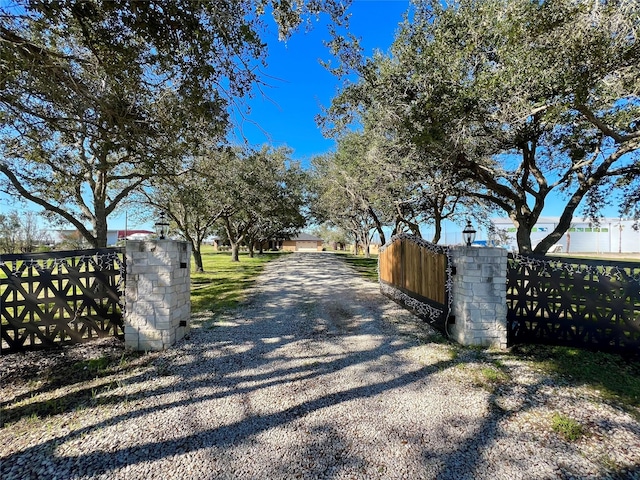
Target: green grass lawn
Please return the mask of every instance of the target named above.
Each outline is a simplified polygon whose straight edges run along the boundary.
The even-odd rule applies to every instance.
[[[587,386],[600,392],[603,398],[624,406],[633,407],[636,414],[640,416],[640,369],[640,362],[639,358],[631,359],[625,358],[621,355],[598,352],[569,347],[537,345],[518,345],[512,348],[511,354],[518,358],[531,363],[534,368],[557,376],[571,384]]]
[[[592,260],[596,260],[626,262],[640,262],[640,254],[636,253],[610,253],[607,252],[603,253],[565,253],[547,254],[552,259],[556,258],[562,260],[574,258]]]
[[[271,252],[260,255],[256,254],[254,258],[250,258],[248,254],[240,253],[240,262],[231,262],[231,252],[215,252],[212,247],[203,247],[202,256],[204,272],[195,272],[195,266],[192,259],[191,272],[191,308],[193,313],[208,311],[215,313],[234,307],[240,302],[246,298],[246,290],[254,283],[256,278],[262,271],[266,263],[273,260],[286,253]]]
[[[363,256],[357,256],[349,253],[339,252],[335,252],[339,258],[349,265],[361,275],[369,281],[378,282],[378,273],[377,269],[378,265],[378,256],[373,254],[370,258],[366,258]]]

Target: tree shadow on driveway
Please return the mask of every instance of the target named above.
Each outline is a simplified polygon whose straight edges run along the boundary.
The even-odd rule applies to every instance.
[[[526,473],[531,464],[518,453],[500,461],[491,458],[493,448],[515,440],[532,441],[522,436],[506,434],[502,427],[503,422],[533,405],[524,401],[541,394],[542,383],[531,383],[514,409],[500,409],[497,393],[469,383],[459,372],[470,357],[456,356],[457,349],[443,344],[421,345],[415,339],[400,333],[393,322],[414,321],[413,317],[379,294],[377,287],[360,279],[330,254],[290,255],[268,266],[246,305],[210,321],[210,328],[195,329],[190,339],[159,355],[163,369],[130,377],[127,384],[99,394],[97,406],[79,412],[67,411],[50,419],[55,431],[43,436],[46,426],[35,428],[30,441],[15,447],[19,440],[2,431],[2,444],[8,446],[0,453],[2,478],[34,478],[53,471],[59,478],[115,477],[120,478],[149,477],[162,474],[169,478],[494,478],[498,466],[501,473],[520,472],[520,478],[536,478]],[[553,446],[548,464],[541,471],[544,475],[554,470]],[[508,452],[508,444],[497,452]]]

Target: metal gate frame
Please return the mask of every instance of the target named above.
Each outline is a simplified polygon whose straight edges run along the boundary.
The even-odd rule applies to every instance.
[[[565,257],[557,258],[535,255],[509,254],[507,281],[507,300],[508,346],[520,343],[532,343],[573,346],[611,351],[631,351],[640,354],[640,263],[630,262],[616,262]]]
[[[85,250],[49,252],[45,253],[0,255],[0,305],[1,325],[1,353],[8,353],[27,349],[50,348],[63,344],[83,342],[92,338],[108,336],[123,336],[124,287],[126,274],[126,261],[123,247]]]

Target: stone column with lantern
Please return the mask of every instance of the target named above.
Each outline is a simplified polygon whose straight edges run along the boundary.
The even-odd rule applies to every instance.
[[[188,242],[177,241],[167,238],[169,225],[163,214],[156,226],[158,239],[126,242],[126,255],[127,273],[125,291],[125,346],[130,349],[146,351],[155,350],[164,350],[189,333],[190,327],[190,246]]]
[[[469,221],[462,234],[465,244],[451,247],[451,257],[456,272],[452,279],[452,309],[451,313],[453,320],[449,325],[449,333],[457,342],[466,345],[500,348],[507,348],[507,322],[506,281],[508,252],[502,248],[472,246],[476,232]]]

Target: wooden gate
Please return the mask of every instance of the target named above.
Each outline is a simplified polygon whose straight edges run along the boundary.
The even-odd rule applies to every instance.
[[[515,254],[509,256],[507,279],[508,325],[508,344],[527,343],[554,344],[620,352],[624,350],[636,354],[640,353],[640,263],[587,260],[575,258],[552,258],[541,256]]]
[[[0,300],[2,353],[19,351],[27,349],[46,348],[65,343],[76,343],[99,337],[123,334],[123,304],[120,299],[124,292],[125,268],[124,248],[112,248],[75,251],[0,255]]]
[[[433,244],[422,239],[408,234],[401,234],[392,238],[390,242],[381,249],[379,257],[379,279],[382,293],[411,310],[416,314],[428,321],[431,325],[444,332],[450,311],[451,274],[452,273],[448,247]]]

